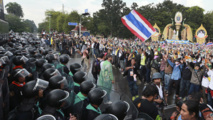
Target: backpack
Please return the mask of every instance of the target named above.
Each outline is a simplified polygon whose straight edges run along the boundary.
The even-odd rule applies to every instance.
[[[92,74],[99,74],[101,69],[100,68],[100,61],[96,59],[93,63],[92,72]]]

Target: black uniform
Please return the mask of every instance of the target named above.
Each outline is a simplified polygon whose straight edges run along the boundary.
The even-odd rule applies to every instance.
[[[1,104],[0,105],[0,119],[2,120],[7,119],[7,117],[9,110],[9,88],[7,80],[7,77],[4,76],[7,74],[3,74],[6,72],[2,72],[6,70],[3,70],[1,68],[0,75],[0,79],[1,77],[0,82],[0,103],[3,103]]]
[[[158,110],[156,106],[151,102],[145,99],[137,98],[134,102],[134,104],[138,110],[140,112],[148,114],[148,115],[154,119],[156,119],[156,118],[158,115]]]
[[[10,110],[12,110],[19,105],[23,98],[23,94],[22,93],[23,89],[23,85],[25,84],[24,82],[22,86],[21,84],[17,84],[14,80],[10,86],[9,85],[10,93]]]

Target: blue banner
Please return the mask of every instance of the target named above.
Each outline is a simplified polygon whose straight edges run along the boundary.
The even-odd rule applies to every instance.
[[[166,39],[167,43],[171,43],[182,44],[190,44],[189,40],[167,40]]]

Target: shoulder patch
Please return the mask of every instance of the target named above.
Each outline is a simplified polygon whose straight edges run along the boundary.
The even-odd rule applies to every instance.
[[[141,103],[138,103],[137,106],[139,109],[141,107]]]

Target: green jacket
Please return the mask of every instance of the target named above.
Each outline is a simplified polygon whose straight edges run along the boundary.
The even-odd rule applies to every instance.
[[[74,104],[76,104],[80,102],[81,101],[85,100],[87,97],[86,97],[80,92],[75,96],[75,100]]]

